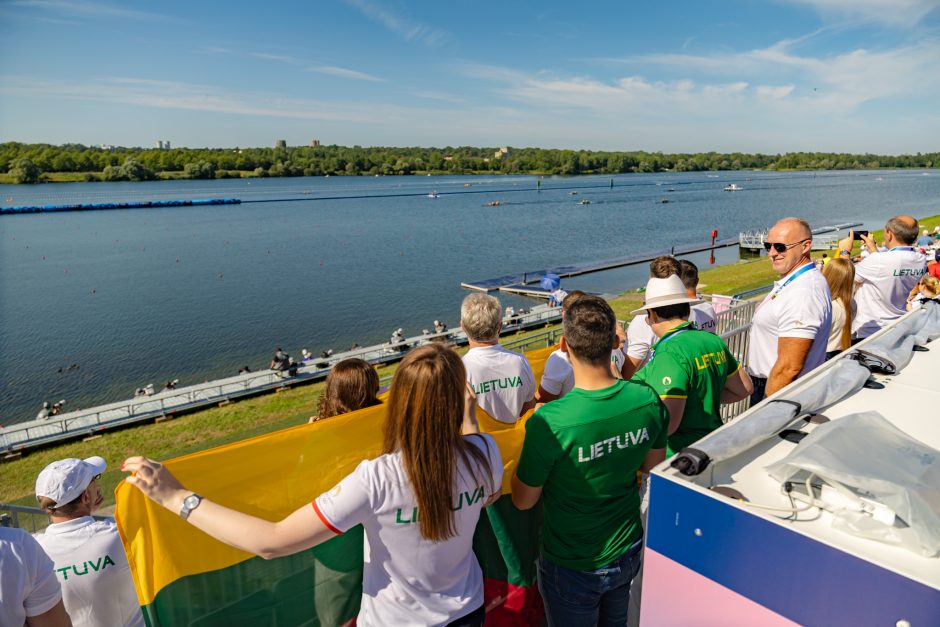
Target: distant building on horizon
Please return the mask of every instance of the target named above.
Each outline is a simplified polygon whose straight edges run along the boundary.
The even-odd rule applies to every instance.
[[[157,140],[156,144],[156,148],[160,150],[171,150],[170,140]]]
[[[502,147],[494,153],[494,158],[499,159],[506,157],[511,156],[511,153],[509,147]]]
[[[286,148],[287,146],[286,140],[282,139],[278,139],[275,143],[275,148]]]
[[[320,145],[320,140],[316,139],[312,139],[309,144],[310,147],[319,147]]]

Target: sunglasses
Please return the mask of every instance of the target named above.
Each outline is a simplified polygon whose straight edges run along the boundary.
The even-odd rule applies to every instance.
[[[790,249],[807,241],[811,241],[808,239],[804,239],[797,242],[789,244],[786,244],[778,242],[773,243],[769,242],[764,242],[763,246],[768,253],[772,247],[776,252],[783,253]]]

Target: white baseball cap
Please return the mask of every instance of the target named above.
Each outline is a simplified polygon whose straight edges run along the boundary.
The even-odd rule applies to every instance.
[[[643,307],[630,312],[635,315],[645,313],[649,309],[684,303],[695,304],[704,302],[700,299],[688,297],[685,286],[677,275],[671,275],[665,279],[655,278],[649,279],[645,294],[645,302]]]
[[[101,456],[93,456],[86,459],[69,458],[53,462],[45,467],[40,473],[36,481],[36,497],[48,497],[54,501],[56,508],[76,500],[86,490],[94,478],[106,470],[106,462]]]

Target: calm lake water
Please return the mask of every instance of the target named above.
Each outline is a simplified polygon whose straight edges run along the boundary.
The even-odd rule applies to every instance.
[[[801,215],[816,224],[858,221],[879,229],[887,217],[901,212],[921,216],[940,214],[940,171],[811,173],[697,173],[616,176],[611,190],[608,177],[546,178],[536,192],[537,177],[353,177],[0,186],[1,205],[231,197],[254,202],[238,205],[1,216],[0,234],[0,425],[32,419],[44,400],[68,399],[68,410],[128,398],[138,386],[178,378],[185,384],[236,374],[238,367],[265,368],[276,345],[298,357],[303,346],[314,352],[382,342],[399,326],[415,335],[439,318],[456,328],[463,291],[460,282],[707,241],[713,227],[725,238],[746,229],[765,227],[784,215]],[[564,286],[616,294],[645,282],[646,266],[609,271],[566,281]],[[532,302],[500,295],[503,305],[530,306]],[[736,248],[718,252],[719,263],[736,259]],[[721,192],[732,181],[746,188],[738,193]],[[707,265],[707,254],[692,257],[700,266]],[[482,206],[498,198],[501,207]]]

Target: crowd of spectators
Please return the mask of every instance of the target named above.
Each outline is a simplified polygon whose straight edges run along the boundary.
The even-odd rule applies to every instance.
[[[937,240],[908,216],[897,216],[886,222],[883,248],[866,234],[860,240],[868,254],[853,263],[853,233],[839,242],[839,253],[820,267],[811,260],[812,231],[801,218],[783,218],[769,230],[764,247],[779,278],[755,309],[745,368],[718,334],[715,310],[699,296],[696,265],[666,256],[652,261],[643,304],[625,332],[606,300],[575,290],[561,299],[563,334],[538,383],[526,358],[499,345],[504,310],[496,298],[477,292],[464,298],[459,322],[471,345],[464,357],[439,342],[408,351],[396,372],[385,407],[383,454],[362,462],[335,487],[276,523],[231,510],[185,488],[158,461],[132,456],[122,466],[128,482],[159,504],[220,541],[267,558],[308,549],[362,523],[368,549],[358,624],[482,625],[485,618],[482,573],[471,546],[480,512],[499,496],[504,465],[493,437],[480,433],[475,408],[510,426],[532,409],[511,487],[511,502],[520,510],[543,506],[542,539],[537,578],[549,625],[626,624],[631,613],[631,584],[640,572],[644,530],[641,484],[633,479],[722,425],[720,406],[750,398],[752,406],[939,293]],[[36,498],[54,523],[35,539],[24,533],[0,529],[2,624],[57,625],[80,625],[142,625],[125,557],[113,523],[92,518],[102,499],[95,481],[106,468],[103,458],[54,461],[37,478]],[[379,380],[371,364],[352,358],[334,365],[312,422],[378,404]],[[278,348],[271,368],[287,370],[290,358]],[[479,494],[481,498],[457,499],[460,494]],[[403,341],[399,328],[390,341]],[[402,522],[402,510],[416,514]]]

